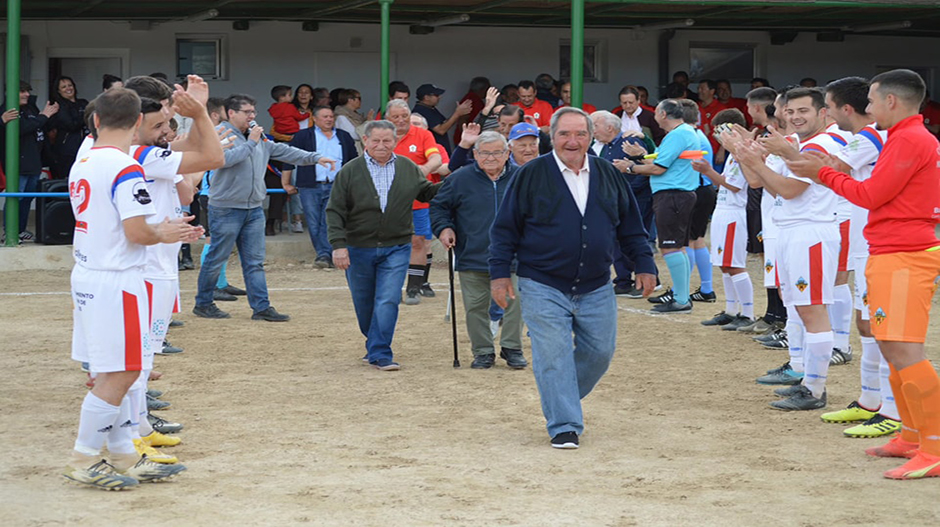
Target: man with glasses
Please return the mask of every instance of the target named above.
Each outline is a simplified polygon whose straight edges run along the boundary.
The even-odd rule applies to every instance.
[[[446,248],[455,248],[456,269],[460,274],[460,282],[466,315],[467,330],[470,337],[474,359],[471,365],[472,369],[487,369],[493,366],[496,358],[493,333],[490,326],[489,230],[495,219],[498,207],[517,169],[507,163],[509,156],[508,141],[495,130],[481,133],[474,147],[475,162],[456,171],[445,180],[440,191],[430,205],[432,230]],[[518,301],[510,299],[502,317],[501,356],[513,370],[525,368],[527,364],[521,350],[522,332],[521,313]]]
[[[225,108],[228,120],[219,126],[232,131],[233,146],[225,150],[225,164],[214,173],[208,207],[210,230],[213,234],[213,241],[199,274],[194,314],[206,318],[230,318],[229,314],[219,309],[212,300],[222,265],[237,244],[246,284],[247,296],[253,312],[251,319],[276,322],[289,320],[289,316],[279,313],[270,305],[263,266],[265,254],[265,217],[262,205],[266,192],[264,177],[269,160],[273,159],[300,166],[316,164],[333,169],[336,162],[316,152],[309,152],[267,139],[263,134],[263,128],[254,123],[256,112],[254,99],[248,95],[236,94],[226,99]]]

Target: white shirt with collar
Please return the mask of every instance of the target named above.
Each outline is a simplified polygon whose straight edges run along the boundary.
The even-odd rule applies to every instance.
[[[583,167],[576,173],[565,165],[553,149],[552,154],[568,188],[582,216],[584,215],[588,198],[590,172],[589,171],[589,156],[585,153]]]
[[[642,127],[638,120],[639,115],[644,111],[643,108],[638,106],[636,111],[632,117],[628,116],[626,112],[623,112],[621,119],[621,133],[629,132],[633,131],[638,132],[642,132]]]

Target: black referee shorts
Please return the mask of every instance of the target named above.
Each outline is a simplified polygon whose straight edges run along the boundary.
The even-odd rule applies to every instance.
[[[671,190],[662,190],[653,194],[653,209],[659,240],[658,247],[666,249],[679,249],[688,245],[692,215],[696,200],[696,195],[695,191]]]
[[[717,202],[717,191],[713,185],[704,185],[697,188],[695,192],[697,198],[692,213],[690,232],[690,239],[694,240],[706,236],[708,224],[709,223]]]

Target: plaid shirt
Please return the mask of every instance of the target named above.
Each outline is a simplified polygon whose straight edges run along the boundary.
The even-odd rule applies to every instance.
[[[379,197],[381,210],[384,214],[387,205],[388,193],[395,176],[395,161],[397,156],[393,153],[392,156],[386,164],[382,165],[373,159],[368,153],[364,152],[363,154],[366,160],[367,166]]]

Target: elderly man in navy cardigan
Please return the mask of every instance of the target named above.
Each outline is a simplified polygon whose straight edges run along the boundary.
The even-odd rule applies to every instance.
[[[505,306],[508,298],[516,298],[509,271],[514,257],[518,260],[517,276],[523,319],[528,328],[532,344],[533,368],[553,448],[577,448],[584,427],[580,400],[588,395],[606,371],[616,347],[617,307],[609,271],[617,249],[632,259],[636,266],[635,284],[647,295],[655,288],[655,266],[637,203],[624,177],[610,162],[587,154],[594,130],[590,117],[580,109],[568,107],[559,109],[551,118],[552,153],[541,156],[521,167],[505,196],[491,231],[490,259],[491,293],[498,305]]]

